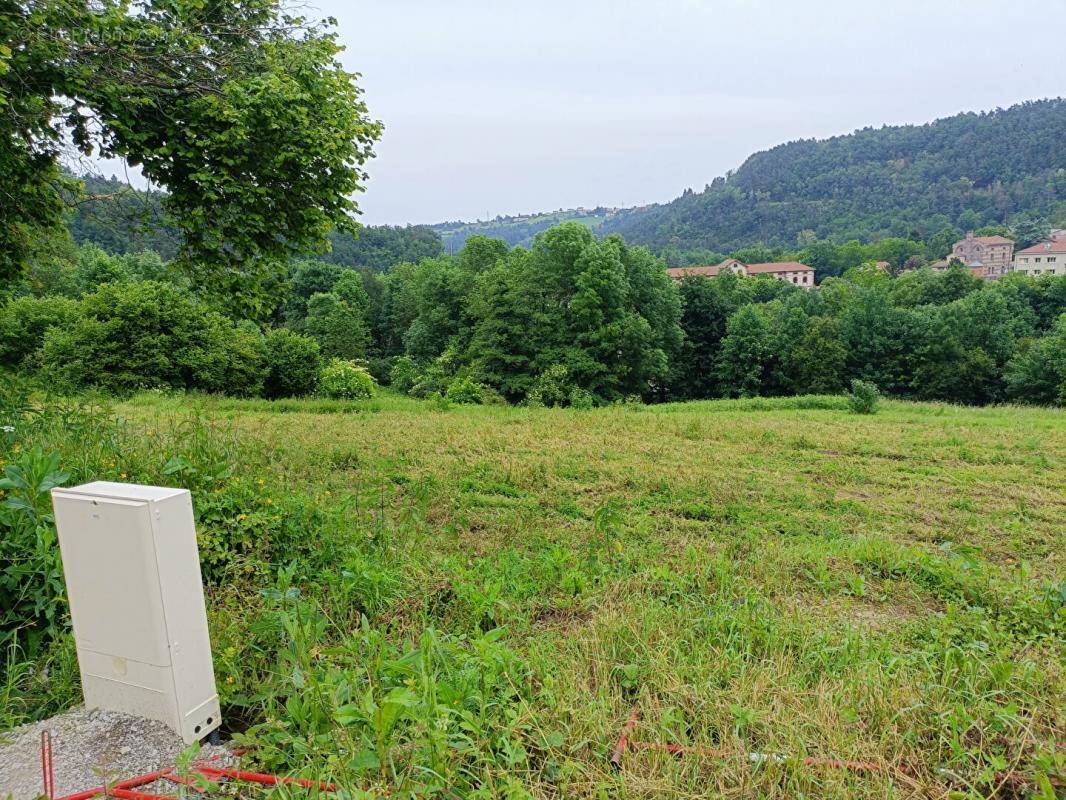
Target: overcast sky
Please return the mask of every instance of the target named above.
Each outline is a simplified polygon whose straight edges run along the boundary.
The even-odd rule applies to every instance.
[[[361,205],[367,223],[437,222],[581,206],[621,206],[666,201],[739,165],[749,153],[792,139],[843,134],[864,126],[926,121],[966,110],[980,110],[1066,93],[1066,0],[748,0],[317,0],[305,0],[312,12],[338,19],[346,66],[359,73],[372,114],[386,124]]]

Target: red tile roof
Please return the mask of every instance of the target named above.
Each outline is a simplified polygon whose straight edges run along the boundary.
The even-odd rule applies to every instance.
[[[1066,253],[1066,237],[1058,237],[1048,241],[1040,242],[1030,247],[1017,252],[1016,255],[1039,255],[1045,253]]]
[[[991,236],[981,236],[973,237],[973,240],[985,244],[993,245],[1002,244],[1011,244],[1015,243],[1011,239],[998,235],[993,235]]]

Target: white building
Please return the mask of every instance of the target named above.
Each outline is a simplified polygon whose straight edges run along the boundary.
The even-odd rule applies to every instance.
[[[1031,276],[1050,275],[1066,275],[1066,233],[1057,230],[1050,239],[1039,243],[1016,253],[1012,270]]]

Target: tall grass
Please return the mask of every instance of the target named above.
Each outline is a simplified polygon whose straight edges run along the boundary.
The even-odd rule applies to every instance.
[[[318,401],[261,402],[145,395],[113,408],[41,412],[33,438],[79,481],[99,478],[185,485],[193,489],[218,680],[227,724],[267,768],[329,779],[377,795],[461,797],[791,797],[985,796],[1039,792],[1063,777],[1064,605],[1061,478],[1066,452],[1066,413],[1033,409],[982,409],[886,402],[872,418],[848,414],[842,398],[733,401],[602,409],[436,408],[390,395],[350,407]],[[5,724],[51,712],[77,697],[70,636],[63,634],[34,661],[15,653],[0,684]],[[630,751],[618,772],[606,760],[633,705],[641,710],[636,737],[725,749],[737,757],[711,760]],[[748,752],[906,763],[909,770],[865,775],[804,768],[792,760],[751,763]],[[1022,783],[1000,784],[1015,771]]]

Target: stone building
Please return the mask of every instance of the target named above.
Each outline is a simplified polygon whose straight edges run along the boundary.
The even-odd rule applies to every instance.
[[[1010,270],[1014,252],[1014,241],[1002,236],[974,236],[972,232],[968,232],[965,238],[955,244],[947,261],[957,260],[980,276],[990,279],[998,278]]]

